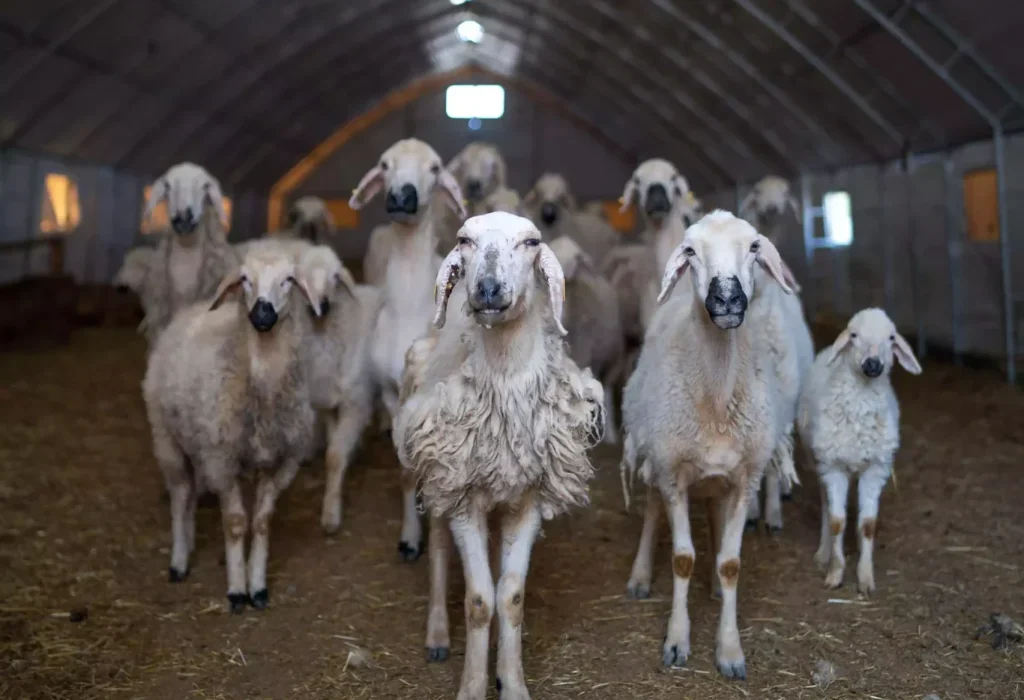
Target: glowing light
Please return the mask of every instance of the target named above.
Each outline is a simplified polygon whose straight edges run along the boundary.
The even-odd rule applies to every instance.
[[[456,119],[497,119],[503,116],[505,109],[505,90],[501,85],[487,84],[480,85],[455,85],[449,86],[446,92],[446,112],[448,117]]]
[[[469,43],[480,43],[484,35],[484,28],[480,23],[474,20],[465,20],[458,25],[456,32],[461,41]]]

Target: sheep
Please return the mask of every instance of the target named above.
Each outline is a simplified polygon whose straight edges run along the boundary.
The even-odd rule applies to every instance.
[[[393,247],[387,259],[383,289],[384,300],[371,340],[371,365],[381,391],[381,398],[392,421],[398,408],[398,397],[406,351],[413,341],[428,330],[433,309],[429,294],[440,259],[436,252],[434,193],[438,193],[444,203],[454,208],[460,217],[465,216],[461,190],[454,177],[443,167],[439,156],[428,144],[416,139],[405,139],[397,142],[383,153],[378,164],[370,169],[353,192],[349,204],[354,209],[360,209],[382,190],[386,190],[386,209],[392,220]],[[414,484],[407,480],[403,485],[403,525],[398,547],[401,557],[408,562],[416,561],[422,551],[422,526],[418,515]]]
[[[521,200],[519,194],[516,190],[504,187],[498,187],[482,201],[482,206],[477,206],[478,214],[492,213],[496,211],[501,211],[519,215],[521,212]]]
[[[754,264],[762,266],[786,293],[790,293],[777,249],[748,223],[718,209],[689,228],[665,267],[656,313],[642,349],[636,370],[627,382],[622,403],[625,435],[624,468],[633,471],[641,464],[640,473],[649,486],[647,517],[628,587],[629,597],[642,598],[650,594],[654,530],[658,519],[658,494],[664,499],[672,529],[674,589],[672,609],[662,655],[664,666],[684,666],[690,651],[687,599],[694,558],[689,515],[690,498],[711,499],[708,510],[716,559],[715,574],[721,587],[722,609],[717,639],[716,665],[723,677],[745,679],[746,667],[737,627],[736,610],[741,544],[748,503],[785,429],[783,412],[777,409],[778,391],[769,350],[762,339],[759,318],[744,323],[748,303],[764,290],[755,282]],[[678,280],[689,269],[692,294],[671,294]]]
[[[342,516],[342,486],[348,463],[362,433],[373,415],[375,388],[370,369],[369,343],[383,300],[382,290],[366,285],[356,285],[352,276],[328,246],[317,246],[308,248],[301,257],[298,268],[302,278],[307,280],[312,297],[319,305],[319,318],[314,319],[309,337],[303,348],[313,406],[325,418],[327,439],[326,468],[326,485],[322,508],[321,525],[326,532],[333,533],[339,529]]]
[[[528,698],[521,658],[524,589],[531,550],[543,521],[588,502],[587,485],[594,471],[586,453],[603,431],[602,388],[588,370],[581,371],[565,353],[561,317],[565,281],[555,254],[541,242],[541,232],[527,219],[500,211],[468,219],[459,232],[459,243],[444,260],[436,279],[435,333],[411,345],[403,383],[403,402],[395,420],[394,441],[403,467],[419,482],[431,517],[430,555],[431,581],[427,640],[429,661],[441,661],[448,657],[449,637],[445,602],[449,548],[446,530],[452,533],[463,563],[466,581],[467,648],[458,699],[483,700],[486,694],[490,623],[497,606],[498,627],[498,685],[503,698]],[[501,573],[495,587],[488,558],[487,519],[492,511],[501,514]],[[452,300],[464,312],[446,326],[447,309]]]
[[[171,495],[172,543],[169,581],[182,582],[189,573],[189,556],[195,542],[196,478],[200,475],[221,502],[230,612],[242,613],[247,603],[260,610],[269,603],[266,576],[270,521],[278,495],[290,484],[311,446],[315,417],[299,351],[306,337],[308,312],[292,307],[304,299],[316,317],[320,311],[292,260],[276,251],[251,251],[240,265],[224,277],[212,298],[181,310],[156,341],[143,382],[143,393],[152,434],[154,453]],[[250,524],[243,502],[240,476],[254,472],[258,481],[251,523],[252,537],[247,581],[243,541]],[[235,294],[239,300],[226,303]]]
[[[608,253],[601,267],[601,273],[609,281],[616,292],[620,318],[620,324],[625,339],[630,346],[637,346],[642,342],[644,334],[644,296],[649,293],[648,287],[656,264],[653,251],[650,246],[644,243],[624,243],[616,246]]]
[[[314,244],[322,244],[336,232],[336,223],[324,200],[314,196],[303,196],[296,200],[291,206],[288,213],[288,228],[280,234],[306,240]]]
[[[822,506],[820,544],[813,560],[826,572],[825,585],[833,589],[843,584],[845,562],[843,548],[849,482],[854,476],[858,483],[858,531],[860,552],[857,570],[858,592],[867,596],[875,592],[873,549],[877,526],[879,496],[892,474],[894,456],[899,447],[899,403],[889,380],[894,358],[909,373],[919,375],[922,369],[910,346],[884,311],[878,308],[867,308],[854,315],[834,343],[816,355],[800,399],[797,430],[808,457],[819,475]]]
[[[787,206],[791,209],[798,223],[802,225],[802,215],[800,206],[792,194],[790,183],[780,176],[768,175],[757,182],[739,205],[739,215],[749,221],[768,236],[778,246],[779,228]]]
[[[566,281],[565,303],[562,321],[567,330],[571,358],[581,368],[589,368],[604,386],[604,404],[606,419],[605,442],[610,445],[618,444],[618,433],[614,418],[614,392],[625,371],[625,343],[620,322],[616,291],[608,281],[596,271],[589,257],[571,237],[561,236],[551,242],[550,246],[563,270]]]
[[[159,262],[153,274],[147,275],[142,295],[150,300],[151,306],[140,328],[152,344],[161,331],[170,323],[175,312],[195,302],[211,297],[226,274],[238,265],[239,257],[226,239],[223,197],[219,182],[203,168],[190,162],[183,162],[172,167],[154,182],[143,214],[148,220],[159,201],[167,201],[171,229],[157,247],[156,257]]]
[[[609,251],[618,243],[619,236],[606,220],[589,212],[579,211],[566,179],[561,175],[554,173],[544,173],[522,200],[523,211],[543,233],[546,237],[552,240],[560,235],[570,235],[597,265],[601,265]]]

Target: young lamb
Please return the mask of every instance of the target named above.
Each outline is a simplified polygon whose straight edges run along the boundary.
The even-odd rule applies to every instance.
[[[224,532],[229,604],[233,614],[242,612],[247,602],[259,610],[268,604],[266,577],[270,521],[278,495],[291,483],[312,442],[315,417],[300,355],[309,324],[306,302],[317,316],[320,311],[292,260],[278,252],[257,251],[249,253],[241,265],[225,277],[211,299],[181,310],[158,339],[150,357],[143,387],[156,458],[170,492],[173,542],[169,577],[172,582],[184,581],[189,571],[189,556],[195,542],[196,480],[199,476],[220,499]],[[244,541],[250,522],[243,503],[240,476],[254,473],[258,481],[251,523],[252,537],[247,582]]]
[[[437,276],[435,326],[443,331],[416,342],[411,348],[403,388],[403,403],[395,421],[394,440],[402,464],[419,483],[432,518],[430,545],[431,583],[427,640],[430,661],[447,659],[449,642],[446,596],[448,551],[447,522],[462,559],[466,584],[465,604],[467,647],[458,700],[482,700],[486,697],[490,624],[497,606],[498,632],[497,684],[502,698],[529,699],[520,655],[525,583],[531,551],[543,521],[588,502],[588,483],[594,473],[586,452],[599,438],[603,427],[602,388],[587,370],[581,371],[565,354],[560,321],[564,279],[558,261],[530,220],[501,212],[470,218],[460,231],[459,242],[444,261]],[[492,511],[501,514],[502,543],[499,581],[494,585],[488,554],[488,516]],[[446,312],[451,300],[463,313],[446,325]]]
[[[223,198],[219,182],[203,168],[190,162],[184,162],[172,167],[153,183],[144,216],[149,219],[158,202],[166,200],[172,228],[159,243],[156,255],[160,266],[146,277],[143,295],[151,300],[152,306],[143,322],[143,329],[151,345],[158,335],[171,321],[177,311],[197,301],[211,298],[224,276],[238,265],[239,257],[226,239]]]
[[[576,241],[597,265],[602,265],[607,253],[619,242],[619,235],[604,218],[577,209],[576,201],[565,178],[560,174],[546,173],[541,176],[523,199],[522,205],[525,213],[548,239],[552,240],[561,235],[568,235]]]
[[[562,236],[551,242],[550,246],[563,270],[566,282],[565,300],[562,321],[568,332],[567,338],[572,359],[580,368],[589,368],[604,386],[604,404],[606,419],[605,442],[610,445],[617,445],[619,437],[614,418],[614,392],[625,373],[625,343],[620,323],[616,290],[594,267],[589,257],[571,237]]]
[[[467,198],[469,215],[476,215],[484,213],[482,203],[495,191],[506,186],[507,169],[505,161],[500,151],[495,145],[482,142],[473,142],[464,147],[445,167],[455,178]],[[452,245],[455,243],[453,236]],[[449,250],[450,246],[443,249]]]
[[[792,194],[790,183],[782,177],[769,175],[757,182],[739,205],[739,215],[748,220],[778,245],[778,230],[787,207],[791,209],[798,223],[802,224],[802,213],[798,202]]]
[[[319,197],[311,196],[305,196],[296,200],[291,206],[288,213],[288,227],[283,234],[309,241],[314,244],[323,244],[336,232],[336,226],[333,216],[328,209],[325,201]]]
[[[383,300],[383,291],[371,286],[356,285],[350,273],[342,264],[333,250],[325,245],[308,248],[299,261],[300,276],[307,281],[311,295],[319,306],[320,315],[312,321],[312,328],[303,349],[313,406],[325,418],[327,439],[326,466],[326,485],[323,502],[321,522],[325,531],[332,533],[339,529],[342,516],[342,486],[348,463],[363,431],[372,417],[376,390],[370,366],[369,343]]]
[[[690,651],[690,623],[687,610],[687,597],[694,560],[689,513],[690,499],[712,499],[708,506],[717,574],[722,589],[722,610],[717,638],[716,665],[726,678],[744,679],[746,673],[736,616],[741,544],[749,496],[755,489],[785,428],[769,349],[763,339],[759,319],[744,320],[749,303],[764,290],[755,281],[755,264],[763,267],[786,293],[790,292],[776,247],[746,222],[725,211],[713,211],[688,230],[666,265],[652,330],[647,334],[637,368],[625,387],[623,407],[626,447],[623,458],[630,470],[641,464],[641,475],[666,504],[673,537],[674,602],[661,657],[666,666],[684,666]],[[647,540],[653,537],[657,511],[649,508],[629,587],[630,597],[646,597],[650,592],[651,564]],[[671,294],[676,282],[689,269],[692,294]]]
[[[385,406],[393,422],[398,406],[398,396],[406,352],[413,341],[427,332],[434,311],[430,293],[440,260],[436,252],[434,197],[435,191],[464,218],[461,189],[453,176],[443,168],[439,155],[428,145],[416,139],[405,139],[397,142],[383,153],[379,163],[367,173],[352,194],[349,205],[357,211],[382,190],[386,192],[386,209],[392,220],[393,247],[388,257],[383,287],[384,301],[371,340],[371,363]],[[403,485],[404,518],[398,549],[404,561],[415,561],[422,551],[422,526],[418,515],[414,484],[407,480]]]
[[[800,400],[798,426],[800,438],[819,475],[822,508],[821,539],[814,561],[823,569],[828,569],[824,584],[832,589],[842,585],[845,563],[843,548],[849,481],[855,477],[858,482],[858,530],[860,551],[857,574],[859,592],[867,596],[874,592],[873,544],[876,535],[879,497],[892,472],[894,456],[899,446],[899,404],[889,381],[894,359],[912,374],[919,375],[922,370],[910,346],[884,311],[876,307],[859,311],[833,344],[820,352],[815,359]]]

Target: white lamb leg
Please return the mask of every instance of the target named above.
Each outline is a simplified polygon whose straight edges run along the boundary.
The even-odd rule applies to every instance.
[[[690,652],[690,621],[687,607],[689,586],[693,570],[695,553],[692,541],[687,491],[684,489],[666,496],[666,510],[672,531],[673,545],[672,567],[673,575],[673,593],[672,608],[666,637],[663,646],[663,665],[668,666],[685,666]]]
[[[172,539],[171,564],[169,570],[169,581],[173,583],[184,581],[187,577],[189,572],[189,558],[192,548],[189,538],[189,504],[193,497],[194,488],[191,479],[185,478],[169,485]],[[194,533],[194,510],[192,514],[193,520],[192,529]]]
[[[488,559],[488,545],[486,515],[474,506],[468,513],[451,519],[450,526],[454,541],[459,549],[464,569],[465,583],[466,650],[464,666],[457,700],[485,700],[487,687],[489,636],[495,598],[494,584]]]
[[[529,700],[522,664],[521,634],[524,610],[525,584],[532,547],[540,528],[541,521],[540,512],[531,504],[518,513],[506,515],[502,523],[502,573],[497,586],[497,596],[499,627],[497,662],[497,685],[501,700]]]
[[[821,504],[820,511],[821,524],[819,546],[814,556],[814,561],[818,568],[823,572],[827,569],[831,556],[831,539],[829,519],[829,500],[827,488],[825,486],[823,479],[819,476],[819,487]]]
[[[880,495],[889,476],[890,469],[882,466],[872,466],[861,475],[858,482],[858,530],[860,550],[857,569],[858,591],[865,596],[873,594],[875,590],[873,559],[873,547],[877,526],[878,507]]]
[[[614,393],[614,387],[607,383],[604,388],[604,408],[606,420],[604,443],[610,445],[617,445],[619,442],[619,434],[615,418]]]
[[[327,422],[328,436],[328,445],[325,458],[326,472],[326,483],[322,511],[321,523],[325,533],[332,534],[337,532],[341,525],[343,504],[342,492],[345,474],[355,448],[370,417],[368,408],[356,406],[343,406],[337,419],[332,418]]]
[[[660,520],[661,510],[661,493],[653,487],[648,487],[647,499],[645,511],[643,528],[630,579],[627,585],[627,597],[631,599],[646,599],[650,597],[653,574],[653,560],[657,537],[657,528]]]
[[[258,483],[252,522],[252,538],[249,561],[249,582],[250,602],[255,609],[264,609],[270,600],[266,582],[266,569],[269,552],[269,539],[270,523],[278,497],[292,482],[299,469],[299,462],[295,460],[288,460],[274,473],[261,473]]]
[[[740,567],[740,553],[747,508],[748,490],[744,488],[735,489],[725,499],[723,528],[721,546],[716,559],[717,568],[722,588],[722,607],[717,638],[716,665],[721,674],[727,678],[741,680],[745,679],[745,659],[740,640],[737,621],[737,596]]]
[[[447,522],[444,518],[432,517],[429,525],[428,548],[430,584],[426,641],[428,662],[442,662],[448,659],[450,651],[450,642],[449,621],[447,607],[447,589],[449,557],[452,544]]]
[[[843,543],[846,520],[846,511],[849,483],[849,477],[844,473],[833,469],[825,472],[821,478],[827,494],[829,509],[829,534],[831,545],[830,559],[825,581],[826,588],[839,588],[843,582],[845,563],[843,551]]]
[[[228,582],[228,597],[231,613],[242,613],[248,601],[246,590],[246,570],[244,547],[244,541],[248,528],[248,519],[243,503],[241,487],[236,478],[229,482],[228,488],[219,494],[225,540],[225,560]]]
[[[415,562],[422,552],[423,544],[422,525],[417,503],[415,479],[404,472],[401,481],[403,505],[403,522],[398,550],[403,560],[407,562]]]
[[[781,496],[781,490],[779,472],[769,467],[765,475],[764,487],[765,513],[765,522],[769,535],[781,531],[783,526]]]

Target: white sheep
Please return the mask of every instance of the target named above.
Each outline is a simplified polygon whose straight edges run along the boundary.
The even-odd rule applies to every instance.
[[[288,228],[280,234],[310,241],[315,244],[324,244],[336,231],[336,223],[324,200],[315,196],[303,196],[296,200],[289,209],[288,216]]]
[[[326,481],[321,520],[324,530],[330,533],[338,531],[342,517],[342,486],[348,463],[363,431],[372,417],[376,390],[370,365],[370,341],[383,301],[383,291],[371,286],[357,284],[330,247],[316,246],[308,249],[301,257],[298,267],[301,277],[307,281],[311,295],[319,305],[320,317],[313,320],[309,338],[303,347],[304,359],[309,375],[311,398],[314,408],[324,417],[326,424],[327,448],[325,460]]]
[[[748,502],[785,430],[784,417],[777,407],[778,393],[770,354],[757,319],[744,322],[749,301],[763,290],[755,281],[754,267],[759,264],[774,278],[783,292],[790,293],[776,247],[746,222],[725,211],[713,211],[689,229],[666,266],[651,331],[647,335],[637,367],[624,391],[623,414],[626,442],[623,465],[632,471],[641,464],[641,474],[650,486],[648,513],[627,591],[634,598],[650,594],[654,529],[657,522],[657,493],[666,503],[673,536],[673,604],[662,656],[665,666],[685,666],[691,648],[687,597],[694,561],[689,509],[691,500],[709,498],[718,503],[709,505],[713,550],[717,552],[715,571],[722,590],[722,610],[717,638],[716,665],[726,678],[745,679],[746,668],[737,625],[736,610],[741,544]],[[691,294],[671,294],[677,280],[689,270]]]
[[[544,173],[522,200],[523,213],[531,219],[547,239],[552,240],[563,234],[573,238],[597,265],[602,265],[607,254],[619,241],[619,235],[605,219],[591,213],[578,210],[575,198],[566,180],[562,175],[554,173]]]
[[[867,596],[874,592],[873,544],[876,536],[879,498],[892,473],[894,456],[899,446],[899,405],[890,381],[894,358],[911,374],[918,375],[922,370],[911,348],[884,311],[876,307],[857,312],[831,346],[821,351],[815,359],[800,400],[798,426],[801,441],[819,476],[821,495],[821,538],[814,561],[827,572],[824,584],[832,589],[842,585],[845,563],[843,548],[849,483],[852,477],[858,481],[858,532],[860,548],[857,576],[859,592]]]
[[[379,161],[363,178],[351,196],[350,207],[359,210],[378,193],[385,192],[385,206],[392,219],[391,232],[394,237],[383,280],[384,301],[371,340],[371,361],[383,402],[393,421],[398,405],[398,396],[406,352],[413,341],[427,332],[434,309],[430,294],[441,258],[436,253],[435,229],[437,218],[433,211],[436,193],[461,216],[465,215],[460,187],[452,175],[443,167],[439,156],[428,144],[416,139],[405,139],[397,142],[383,153]],[[418,516],[414,484],[407,480],[403,485],[404,518],[398,549],[404,561],[416,561],[422,550],[422,525]]]
[[[477,207],[476,215],[500,211],[520,215],[522,205],[519,193],[515,190],[502,186],[497,188],[482,200],[482,205]]]
[[[586,451],[599,439],[602,426],[602,388],[588,371],[581,371],[565,354],[560,321],[564,280],[558,261],[530,220],[501,212],[470,218],[459,232],[459,245],[446,257],[437,275],[434,325],[442,331],[412,345],[402,390],[404,402],[395,420],[394,439],[401,463],[419,482],[432,519],[430,545],[431,589],[427,639],[429,660],[447,659],[449,640],[446,604],[448,546],[445,524],[446,520],[461,556],[465,573],[466,657],[458,696],[460,700],[482,700],[486,697],[490,624],[496,608],[498,623],[497,681],[502,698],[528,699],[522,664],[521,643],[525,583],[531,551],[543,521],[588,502],[588,483],[594,473]],[[501,514],[502,547],[500,576],[495,587],[488,556],[488,515],[495,510]],[[465,311],[446,326],[448,304]]]
[[[799,204],[792,193],[790,183],[780,176],[768,175],[757,182],[739,205],[739,215],[747,219],[761,231],[766,233],[778,246],[778,234],[776,230],[787,207],[791,209],[798,223],[802,225],[802,213]]]
[[[253,252],[223,280],[213,298],[180,311],[158,339],[150,356],[143,389],[156,458],[170,492],[173,541],[169,577],[172,582],[183,581],[189,572],[189,556],[195,542],[196,476],[201,475],[207,487],[220,498],[224,535],[230,611],[240,613],[247,603],[262,609],[269,601],[266,579],[270,521],[278,495],[290,484],[311,446],[315,419],[299,351],[305,339],[309,305],[314,315],[320,312],[291,259],[278,253]],[[244,541],[250,523],[243,501],[240,477],[245,469],[259,475],[251,521],[252,538],[247,582]],[[239,300],[224,303],[234,294]]]
[[[604,402],[606,418],[605,442],[611,445],[618,444],[618,432],[615,421],[614,392],[625,374],[625,346],[615,289],[595,268],[589,257],[571,237],[561,236],[549,244],[562,268],[566,282],[565,301],[562,322],[568,333],[567,338],[571,358],[580,368],[589,368],[601,382],[605,391]]]

